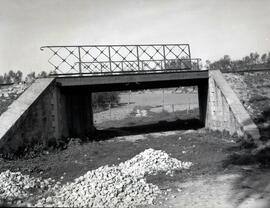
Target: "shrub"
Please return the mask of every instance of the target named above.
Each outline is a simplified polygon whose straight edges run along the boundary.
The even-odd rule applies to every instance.
[[[96,93],[93,93],[92,98],[92,102],[94,110],[95,109],[99,108],[106,109],[110,104],[115,105],[119,104],[120,99],[119,94],[119,92],[100,92]]]

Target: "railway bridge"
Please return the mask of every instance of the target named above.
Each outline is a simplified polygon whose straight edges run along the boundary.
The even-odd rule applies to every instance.
[[[256,127],[240,102],[219,71],[210,71],[201,69],[200,59],[191,57],[189,44],[147,44],[143,45],[91,45],[69,46],[44,46],[40,49],[49,55],[49,62],[54,69],[49,78],[38,79],[11,105],[7,111],[0,116],[0,152],[15,152],[26,144],[67,137],[85,137],[91,135],[93,128],[93,118],[91,94],[95,92],[148,89],[187,86],[198,86],[198,93],[200,120],[205,127],[214,130],[227,130],[232,134],[236,133],[247,138],[258,138],[258,133]]]

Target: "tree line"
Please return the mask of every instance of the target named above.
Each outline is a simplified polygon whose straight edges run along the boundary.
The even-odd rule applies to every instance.
[[[266,53],[265,53],[261,55],[256,52],[253,53],[253,52],[239,60],[232,60],[229,55],[226,55],[222,58],[217,61],[213,62],[213,63],[208,60],[207,59],[205,68],[209,70],[214,69],[218,69],[222,71],[223,72],[235,72],[243,70],[247,70],[259,68],[270,68],[270,52]]]
[[[34,72],[32,72],[28,74],[24,77],[23,74],[23,72],[19,70],[17,71],[10,70],[8,73],[4,73],[3,75],[0,75],[0,84],[10,84],[15,83],[17,84],[23,82],[31,82],[37,78],[41,77],[42,78],[46,77],[48,76],[47,72],[43,71],[37,74]]]

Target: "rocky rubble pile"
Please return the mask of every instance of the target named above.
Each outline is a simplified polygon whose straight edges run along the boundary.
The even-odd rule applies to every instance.
[[[142,177],[147,174],[151,175],[155,175],[159,172],[164,172],[167,174],[173,174],[173,171],[183,169],[189,169],[192,164],[191,162],[183,162],[171,157],[166,153],[163,151],[159,150],[155,150],[150,148],[141,153],[137,155],[131,159],[123,163],[120,163],[119,166],[122,170],[122,171],[126,173],[137,177],[141,176]]]
[[[44,205],[62,207],[131,207],[142,204],[151,204],[160,191],[158,187],[152,184],[148,184],[144,178],[137,178],[123,173],[118,167],[114,166],[112,167],[104,166],[92,171],[87,172],[86,174],[76,179],[73,183],[64,185],[56,195],[39,200],[36,206],[40,207]]]
[[[48,190],[34,205],[39,207],[43,206],[74,207],[133,207],[140,205],[152,204],[155,199],[161,192],[157,186],[146,182],[145,175],[150,174],[157,174],[158,172],[173,173],[174,170],[187,169],[193,164],[189,162],[182,162],[174,158],[172,158],[166,153],[160,150],[148,149],[137,155],[131,159],[118,165],[108,166],[103,166],[95,170],[89,171],[84,175],[77,178],[72,183],[68,183],[60,187],[51,186],[47,186]],[[22,190],[26,190],[25,186],[34,187],[41,187],[41,180],[32,179],[26,176],[19,180],[13,178],[9,175],[5,176],[7,182],[4,186],[18,186],[18,190],[16,189],[16,196],[26,196],[27,192],[20,195]],[[8,196],[6,195],[0,195],[1,198]],[[17,184],[22,181],[20,186]],[[5,171],[2,175],[6,175]]]
[[[60,187],[60,183],[55,183],[55,180],[49,178],[45,180],[40,179],[42,178],[37,178],[31,177],[28,175],[23,175],[22,173],[18,172],[12,172],[8,170],[1,173],[0,174],[0,202],[3,200],[11,202],[17,201],[17,205],[21,204],[22,205],[26,205],[22,202],[24,201],[32,196],[34,192],[44,193],[49,190],[51,190],[49,191],[55,190]]]

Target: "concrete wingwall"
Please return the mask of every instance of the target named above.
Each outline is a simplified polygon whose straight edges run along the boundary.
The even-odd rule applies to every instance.
[[[259,143],[260,136],[259,131],[257,127],[246,110],[237,96],[229,85],[224,78],[222,74],[219,70],[210,70],[209,73],[209,85],[207,105],[207,109],[205,125],[207,129],[221,131],[226,130],[231,134],[236,134],[241,137],[244,137],[245,141]]]
[[[83,138],[91,136],[93,129],[93,120],[91,100],[91,93],[88,89],[78,88],[64,89],[59,86],[54,78],[44,78],[40,79],[37,79],[18,99],[14,101],[0,117],[0,154],[5,155],[14,153],[15,154],[25,150],[26,147],[33,146],[33,144],[42,144],[42,146],[46,146],[50,143],[56,144],[61,138],[74,137],[78,137]]]
[[[0,117],[0,154],[15,153],[30,145],[34,143],[45,143],[51,138],[55,138],[55,124],[56,124],[54,116],[55,106],[54,107],[56,92],[56,87],[54,78],[44,78],[42,79],[38,79],[16,100],[11,104],[7,110]]]

